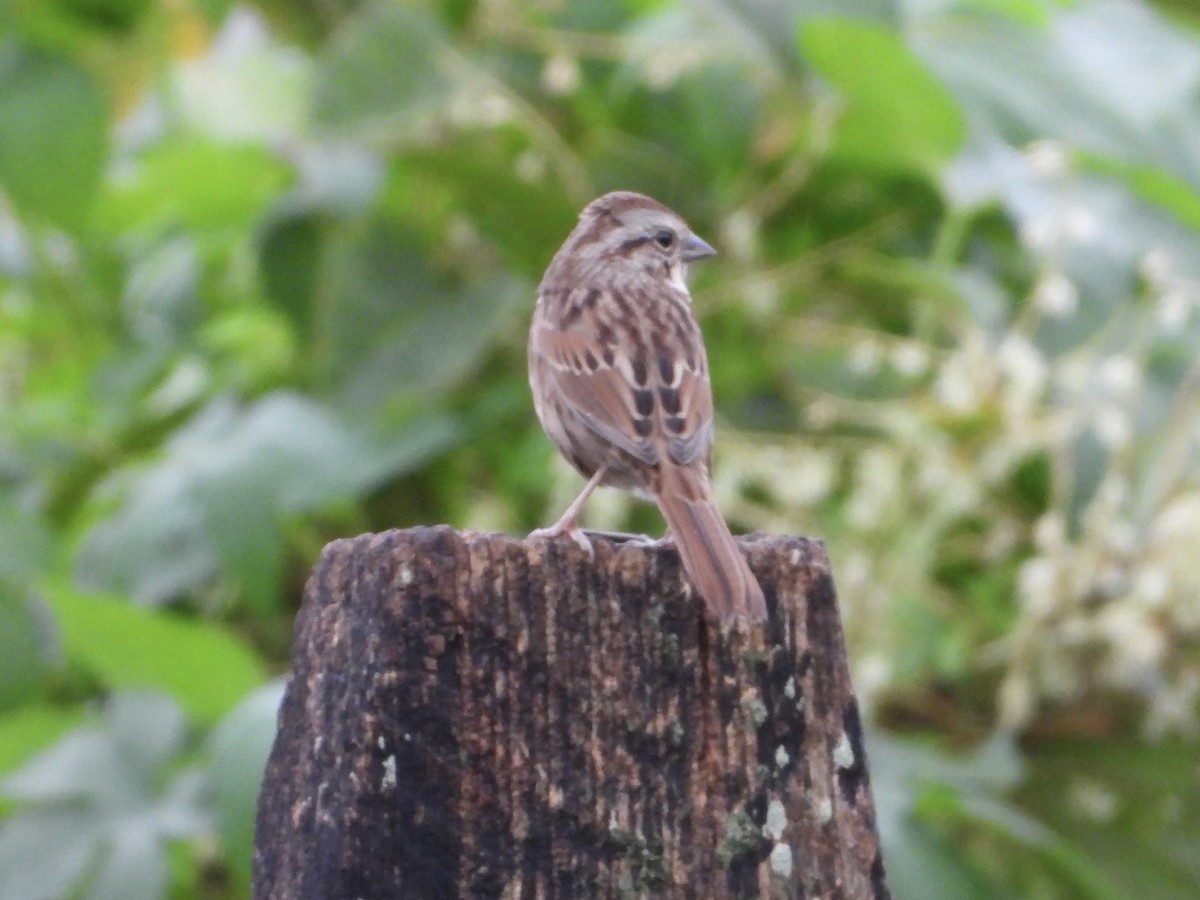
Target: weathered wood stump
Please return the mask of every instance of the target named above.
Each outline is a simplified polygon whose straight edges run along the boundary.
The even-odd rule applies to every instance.
[[[627,546],[596,539],[593,559],[569,541],[527,544],[503,535],[425,528],[341,540],[327,546],[308,585],[296,628],[294,666],[259,802],[254,865],[254,897],[311,900],[386,898],[794,897],[887,898],[860,725],[827,558],[821,543],[799,538],[762,538],[744,541],[772,613],[765,629],[736,628],[725,635],[703,618],[701,600],[686,588],[674,548]]]

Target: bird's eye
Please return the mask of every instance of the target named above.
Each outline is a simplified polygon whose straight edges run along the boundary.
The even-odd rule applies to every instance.
[[[657,233],[654,238],[658,245],[664,249],[669,249],[674,245],[675,239],[675,235],[670,231],[664,230]]]

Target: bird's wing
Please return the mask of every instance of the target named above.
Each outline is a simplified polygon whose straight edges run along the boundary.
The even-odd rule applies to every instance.
[[[689,307],[662,309],[656,304],[624,304],[622,320],[607,321],[601,303],[576,316],[564,316],[565,327],[542,320],[532,333],[532,349],[544,358],[558,390],[595,436],[650,467],[667,461],[684,466],[706,459],[712,438],[713,406],[705,353],[699,330]]]
[[[553,387],[590,431],[603,442],[650,466],[658,464],[659,451],[652,437],[649,416],[642,413],[633,389],[615,363],[617,357],[610,355],[615,364],[605,363],[601,351],[588,336],[578,329],[561,330],[544,324],[535,332],[533,344],[547,364]]]

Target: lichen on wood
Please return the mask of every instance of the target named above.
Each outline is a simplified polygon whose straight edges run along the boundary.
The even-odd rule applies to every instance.
[[[297,625],[293,668],[259,805],[254,876],[256,898],[486,897],[887,897],[862,736],[827,557],[820,543],[800,538],[743,539],[752,567],[765,590],[772,616],[764,628],[718,629],[686,586],[675,550],[596,539],[590,556],[570,541],[527,543],[505,536],[424,527],[334,542],[326,548],[309,583]]]

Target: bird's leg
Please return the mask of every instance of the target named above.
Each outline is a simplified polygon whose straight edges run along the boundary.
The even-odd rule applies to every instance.
[[[557,523],[547,528],[537,529],[530,533],[527,539],[553,539],[565,534],[591,556],[592,550],[591,543],[587,536],[578,526],[577,519],[582,506],[601,481],[606,472],[606,466],[601,466],[587,483],[576,499],[570,504]]]

